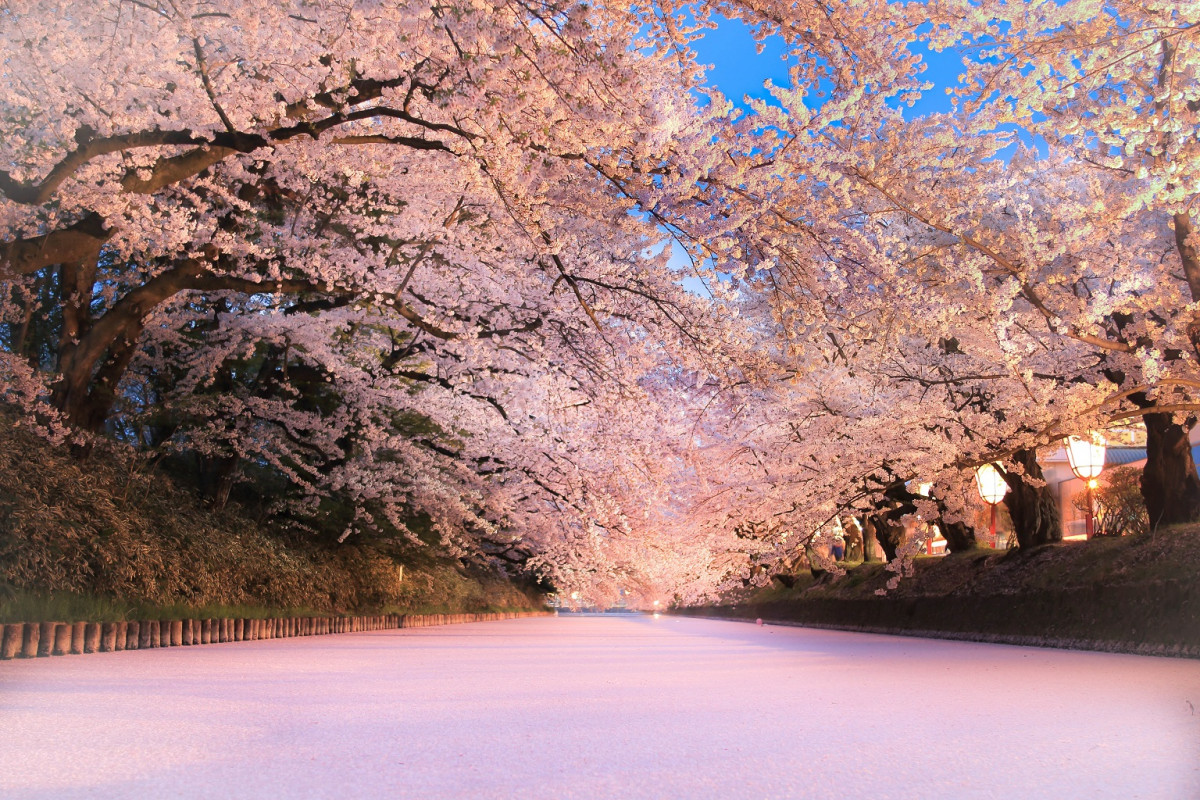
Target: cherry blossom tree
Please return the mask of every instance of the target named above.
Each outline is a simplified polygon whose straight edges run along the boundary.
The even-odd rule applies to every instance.
[[[698,72],[666,47],[638,49],[644,23],[635,13],[571,4],[430,5],[326,3],[115,2],[82,6],[50,2],[15,4],[4,11],[4,171],[0,176],[0,266],[5,296],[7,397],[54,406],[76,432],[123,431],[139,442],[187,447],[205,463],[215,500],[223,501],[240,465],[266,464],[285,476],[308,506],[333,490],[372,515],[351,525],[401,524],[401,508],[430,514],[448,545],[504,539],[521,504],[561,503],[586,516],[589,502],[549,443],[559,415],[593,404],[626,416],[640,375],[667,350],[677,362],[720,372],[722,330],[709,304],[683,291],[660,250],[661,224],[682,209],[711,204],[712,192],[673,189],[686,171],[702,170],[722,109],[703,110],[691,93]],[[711,213],[692,235],[716,235],[730,223]]]
[[[1111,319],[1103,346],[1153,352],[1162,361],[1188,360],[1191,372],[1200,353],[1200,251],[1195,219],[1200,166],[1200,99],[1196,87],[1200,58],[1197,9],[1188,3],[1131,3],[1040,5],[1004,2],[983,4],[956,1],[921,6],[920,15],[934,24],[928,38],[934,48],[959,47],[966,50],[963,85],[954,93],[965,118],[978,131],[1015,125],[1072,154],[1080,165],[1103,175],[1110,188],[1101,207],[1073,210],[1079,220],[1114,221],[1137,219],[1156,229],[1168,228],[1175,248],[1152,270],[1137,264],[1124,265],[1176,286],[1181,297],[1174,303],[1119,312]],[[1194,375],[1145,379],[1116,368],[1111,375],[1139,408],[1147,428],[1148,461],[1142,488],[1155,525],[1200,519],[1200,486],[1187,437],[1195,422]]]
[[[1150,433],[1147,508],[1163,523],[1200,515],[1200,489],[1185,444],[1200,381],[1200,260],[1193,230],[1197,115],[1193,21],[1188,7],[938,3],[772,4],[759,2],[592,4],[556,0],[423,4],[336,1],[116,0],[87,4],[26,0],[4,6],[0,34],[0,360],[5,398],[83,451],[105,433],[146,451],[190,456],[207,496],[220,505],[247,472],[266,471],[284,483],[274,510],[296,527],[434,541],[446,553],[527,567],[568,593],[696,601],[802,563],[850,516],[882,534],[899,573],[920,543],[894,536],[904,523],[939,524],[958,551],[973,546],[971,468],[1005,461],[1023,547],[1057,537],[1035,451],[1073,431],[1144,418]],[[787,45],[790,84],[740,112],[707,85],[691,43],[723,15]],[[927,89],[915,43],[969,52],[955,113],[910,120],[903,108]],[[685,273],[706,281],[707,297],[682,290]],[[684,254],[689,271],[670,268],[671,253]]]
[[[927,464],[898,460],[902,477],[1013,457],[1009,480],[1019,484],[1028,476],[1031,492],[1017,491],[1008,502],[1026,505],[1029,543],[1056,539],[1058,527],[1032,451],[1072,432],[1145,417],[1153,465],[1166,449],[1179,456],[1168,468],[1147,470],[1147,496],[1163,521],[1188,517],[1187,490],[1166,501],[1163,485],[1183,489],[1196,481],[1184,430],[1169,415],[1195,409],[1196,361],[1189,357],[1189,317],[1172,313],[1193,303],[1178,241],[1162,211],[1165,200],[1150,169],[1098,169],[1107,155],[1093,137],[1054,137],[1050,128],[1072,129],[1010,107],[1049,91],[1037,63],[1069,64],[1073,47],[1108,47],[1097,29],[1062,46],[1054,31],[1072,14],[1091,15],[1093,9],[1071,4],[1045,12],[1055,19],[1023,27],[1024,4],[1005,5],[1002,12],[965,3],[939,5],[929,18],[925,6],[874,6],[879,14],[907,14],[911,24],[898,33],[912,43],[921,24],[934,19],[933,44],[946,47],[972,37],[988,40],[966,65],[970,102],[953,114],[910,120],[892,106],[851,107],[839,120],[812,131],[803,101],[779,91],[780,108],[762,106],[762,161],[773,172],[755,184],[765,208],[760,240],[767,256],[751,283],[772,297],[774,315],[787,342],[825,342],[817,351],[797,349],[799,364],[838,363],[878,381],[920,387],[922,404],[938,393],[946,404],[936,427],[946,442]],[[1070,112],[1091,126],[1113,95],[1099,89],[1079,95]],[[1114,38],[1133,55],[1152,34],[1157,7],[1149,9],[1142,37]],[[1049,139],[1048,154],[1022,146],[1013,126]],[[912,410],[899,398],[890,407],[899,425]],[[1040,30],[1046,41],[1031,46],[1018,31]],[[1011,61],[996,55],[1005,47],[1021,50]],[[1161,29],[1174,39],[1187,20]],[[1099,87],[1107,80],[1098,72],[1088,78]],[[883,448],[878,463],[893,460]]]

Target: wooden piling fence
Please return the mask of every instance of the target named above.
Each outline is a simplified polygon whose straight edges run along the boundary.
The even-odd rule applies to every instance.
[[[553,612],[523,611],[515,612],[405,615],[355,615],[331,617],[290,617],[255,619],[229,619],[143,620],[99,623],[89,622],[0,623],[0,660],[209,644],[329,634],[377,631],[546,616]]]

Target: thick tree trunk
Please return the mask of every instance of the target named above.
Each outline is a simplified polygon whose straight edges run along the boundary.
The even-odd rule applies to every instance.
[[[235,455],[214,457],[198,456],[200,468],[200,485],[202,494],[217,508],[224,508],[228,502],[232,488],[236,482],[238,468],[241,460]]]
[[[846,545],[845,554],[846,561],[860,561],[865,560],[864,545],[864,540],[862,535],[856,526],[852,524],[844,527],[844,536]]]
[[[128,340],[115,345],[95,371],[93,364],[77,362],[70,350],[65,361],[63,371],[52,392],[51,401],[73,427],[89,433],[103,432],[117,398],[117,388],[135,352],[134,342]]]
[[[1149,517],[1151,530],[1164,526],[1200,520],[1200,481],[1192,455],[1188,435],[1195,422],[1185,426],[1174,423],[1171,414],[1153,413],[1144,415],[1147,434],[1147,462],[1141,478],[1141,489]]]
[[[886,513],[873,515],[867,519],[866,529],[869,533],[873,534],[884,554],[886,561],[893,561],[897,556],[898,549],[903,542],[904,534],[904,526],[891,521]]]
[[[1177,247],[1185,275],[1193,301],[1200,300],[1200,244],[1197,240],[1190,216],[1186,213],[1177,213],[1172,216]],[[1187,330],[1196,358],[1200,362],[1200,311],[1193,312]]]
[[[863,526],[860,530],[859,535],[862,545],[864,563],[869,562],[879,562],[880,560],[878,553],[874,544],[874,534],[869,519],[864,518],[863,522]]]
[[[1058,507],[1049,485],[1034,486],[1026,479],[1043,480],[1043,474],[1034,450],[1018,450],[1010,460],[1024,468],[1024,475],[1009,470],[1003,472],[1010,489],[1005,501],[1021,550],[1062,540],[1061,518]]]
[[[948,551],[952,553],[960,553],[976,549],[977,543],[974,527],[961,522],[948,523],[944,519],[938,524],[943,536],[946,540]]]

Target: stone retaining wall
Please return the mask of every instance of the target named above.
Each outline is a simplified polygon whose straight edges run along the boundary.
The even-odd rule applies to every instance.
[[[423,627],[461,623],[502,620],[547,615],[551,612],[519,612],[323,617],[296,617],[253,619],[199,619],[147,620],[99,623],[75,622],[12,623],[0,625],[0,660],[220,643],[340,633]]]
[[[1026,645],[1196,658],[1200,657],[1200,581],[1157,581],[1138,584],[1098,584],[1004,595],[844,598],[800,596],[782,600],[679,609],[673,613],[798,625],[810,627]]]

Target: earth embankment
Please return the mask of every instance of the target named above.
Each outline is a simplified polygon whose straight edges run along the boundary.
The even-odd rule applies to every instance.
[[[889,590],[888,581],[897,575],[878,563],[849,565],[845,574],[778,576],[769,587],[735,593],[716,605],[678,609],[678,613],[865,631],[1146,654],[1200,657],[1200,525],[1164,529],[1147,535],[1043,546],[1030,552],[981,550],[952,556],[917,558],[912,573]]]

